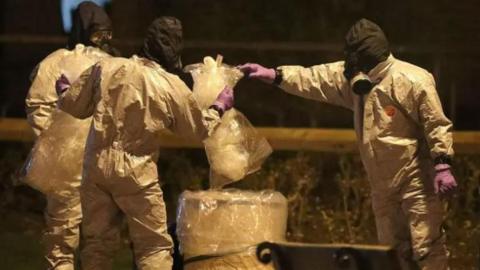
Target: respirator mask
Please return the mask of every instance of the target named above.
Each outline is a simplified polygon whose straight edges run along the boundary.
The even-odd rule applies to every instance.
[[[351,80],[350,78],[350,85],[353,92],[358,95],[363,95],[367,94],[372,90],[373,86],[373,84],[371,80],[368,75],[362,72],[358,72],[356,75],[355,74]]]
[[[369,76],[365,73],[359,65],[358,57],[356,53],[346,51],[346,57],[345,64],[344,75],[349,82],[352,90],[355,94],[359,95],[363,95],[367,94],[371,91],[373,87],[373,83]]]
[[[350,28],[345,37],[345,60],[344,73],[345,77],[349,82],[352,90],[355,94],[364,95],[370,92],[375,85],[367,74],[380,63],[386,61],[390,53],[388,41],[380,27],[374,23],[366,19],[362,19],[358,21]]]
[[[97,30],[90,35],[90,41],[98,47],[102,48],[101,47],[107,44],[109,44],[112,38],[112,31],[110,30]]]

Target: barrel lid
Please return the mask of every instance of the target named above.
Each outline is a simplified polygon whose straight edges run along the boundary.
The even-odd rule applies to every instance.
[[[221,190],[192,191],[186,191],[181,194],[180,198],[180,202],[185,201],[189,201],[198,203],[203,202],[209,202],[214,201],[218,203],[250,204],[261,204],[263,203],[273,205],[273,204],[286,205],[287,201],[285,197],[279,192],[271,190],[253,191],[248,190],[230,189],[225,189]]]

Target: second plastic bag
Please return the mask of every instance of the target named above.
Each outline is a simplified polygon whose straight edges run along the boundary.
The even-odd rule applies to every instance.
[[[24,181],[30,186],[48,195],[58,197],[70,197],[72,193],[76,193],[81,183],[81,179],[84,150],[87,136],[92,118],[81,120],[75,118],[64,112],[56,110],[51,117],[52,121],[48,129],[43,132],[37,140],[25,165],[25,172]]]
[[[210,176],[210,188],[219,188],[235,181],[241,180],[247,175],[258,171],[265,160],[272,152],[271,147],[265,138],[261,136],[244,115],[238,111],[234,109],[228,111],[223,115],[221,124],[215,130],[211,136],[204,141],[207,156],[211,167]]]
[[[265,138],[258,133],[253,126],[244,115],[235,109],[231,109],[224,114],[221,122],[212,133],[204,142],[207,155],[211,167],[210,174],[210,188],[220,188],[231,183],[242,179],[247,175],[259,170],[266,158],[270,155],[272,151],[271,147]],[[218,56],[216,61],[209,57],[204,57],[204,63],[187,66],[185,70],[191,73],[194,81],[194,85],[193,89],[195,98],[202,109],[207,109],[213,104],[216,98],[225,86],[233,87],[244,74],[236,68],[223,64],[221,56]]]
[[[22,173],[23,182],[45,194],[55,197],[69,197],[78,193],[78,189],[81,184],[84,151],[87,137],[91,123],[91,118],[80,120],[56,108],[49,118],[49,125],[38,137],[24,165]],[[97,49],[78,44],[73,52],[65,50],[58,54],[58,60],[54,59],[38,73],[39,79],[36,86],[42,95],[56,95],[55,88],[55,79],[60,77],[60,73],[66,75],[70,82],[74,82],[82,73],[98,61],[108,55]]]

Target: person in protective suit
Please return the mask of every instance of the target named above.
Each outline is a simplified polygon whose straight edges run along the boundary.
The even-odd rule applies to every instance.
[[[112,269],[112,256],[115,249],[114,234],[121,218],[126,217],[135,257],[137,268],[142,270],[157,269],[172,269],[172,241],[167,231],[166,214],[162,191],[159,185],[156,161],[159,154],[159,133],[169,130],[175,134],[195,140],[202,140],[219,124],[221,114],[233,106],[233,91],[227,87],[220,93],[215,103],[207,110],[200,110],[190,90],[177,76],[169,73],[158,64],[162,59],[169,61],[164,63],[175,63],[176,54],[165,55],[165,49],[161,46],[165,40],[161,35],[171,30],[170,24],[161,23],[165,18],[155,21],[149,29],[143,51],[146,59],[135,55],[129,59],[121,58],[109,58],[103,60],[85,72],[72,85],[67,81],[60,78],[57,82],[57,91],[63,93],[59,103],[59,108],[79,119],[93,116],[93,121],[85,151],[83,182],[81,188],[82,207],[84,216],[82,228],[84,243],[81,255],[83,269]],[[174,52],[177,48],[170,47]]]
[[[177,18],[173,17],[166,16],[157,18],[153,21],[147,30],[146,37],[144,40],[143,45],[139,53],[139,56],[150,59],[152,59],[168,72],[176,75],[187,85],[189,89],[193,89],[193,79],[190,74],[182,71],[183,65],[181,57],[184,46],[183,35],[183,29],[181,21]],[[174,244],[173,261],[172,270],[183,269],[183,259],[180,254],[178,241],[175,230],[176,230],[176,223],[174,222],[168,226],[168,232],[172,238]]]
[[[450,169],[451,159],[454,153],[452,147],[452,124],[443,112],[432,75],[425,70],[396,58],[391,54],[388,42],[382,30],[374,23],[362,18],[352,26],[345,38],[345,61],[325,64],[310,67],[292,66],[283,66],[273,70],[256,64],[246,64],[239,67],[251,78],[255,78],[277,85],[288,93],[303,97],[344,107],[353,110],[356,134],[362,160],[369,178],[379,242],[396,247],[403,269],[415,269],[419,266],[423,269],[448,269],[444,232],[442,228],[443,211],[439,195],[453,190],[457,186]]]
[[[183,35],[183,29],[181,21],[177,18],[168,16],[164,16],[158,18],[153,21],[147,30],[146,36],[149,38],[144,39],[143,46],[138,55],[142,57],[152,59],[159,64],[167,71],[180,77],[190,89],[193,87],[193,80],[190,74],[183,71],[183,65],[181,57],[184,46]],[[155,56],[151,54],[151,50],[156,50],[159,54]],[[161,29],[169,29],[166,31],[161,31]]]
[[[94,3],[89,1],[81,2],[74,12],[72,20],[72,29],[68,41],[68,49],[74,49],[77,44],[81,43],[86,46],[96,47],[108,53],[113,56],[121,56],[120,51],[111,45],[111,42],[113,34],[111,20],[103,9]]]
[[[55,90],[55,82],[62,73],[73,76],[80,74],[86,69],[101,59],[111,57],[104,49],[112,50],[109,43],[112,33],[111,22],[103,9],[92,2],[83,2],[76,9],[74,15],[73,29],[69,38],[68,49],[60,49],[52,53],[39,63],[32,74],[32,83],[26,98],[26,104],[27,120],[37,137],[45,131],[61,112],[56,111],[58,97]],[[47,206],[45,211],[46,227],[43,240],[45,247],[45,258],[49,269],[74,269],[74,255],[79,243],[79,227],[82,217],[80,202],[79,188],[81,179],[81,171],[77,171],[75,176],[65,176],[65,181],[72,189],[66,192],[67,196],[59,197],[46,194]],[[57,136],[66,136],[73,135],[74,130],[66,131]],[[88,129],[89,123],[77,127]],[[77,144],[85,145],[86,135],[81,143]],[[58,164],[58,166],[68,166],[68,164]],[[74,152],[83,153],[82,149]],[[62,152],[67,149],[57,149]],[[78,121],[72,117],[72,121]]]

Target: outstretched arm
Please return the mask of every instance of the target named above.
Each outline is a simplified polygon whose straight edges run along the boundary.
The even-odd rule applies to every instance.
[[[272,69],[266,68],[257,64],[246,64],[238,67],[245,73],[248,78],[252,78],[259,79],[268,83],[272,83],[277,85],[288,93],[306,98],[344,107],[351,109],[353,106],[353,98],[348,84],[343,74],[344,66],[343,62],[332,63],[314,66],[308,68],[300,66],[282,66],[276,69]]]
[[[178,77],[170,75],[163,76],[167,85],[163,86],[169,88],[165,92],[164,97],[160,97],[157,103],[157,108],[166,112],[168,120],[168,124],[167,128],[174,133],[188,139],[199,141],[203,141],[209,134],[220,122],[221,115],[233,106],[233,94],[232,89],[227,88],[222,91],[215,102],[209,109],[201,110],[196,101],[192,93],[188,88]]]

